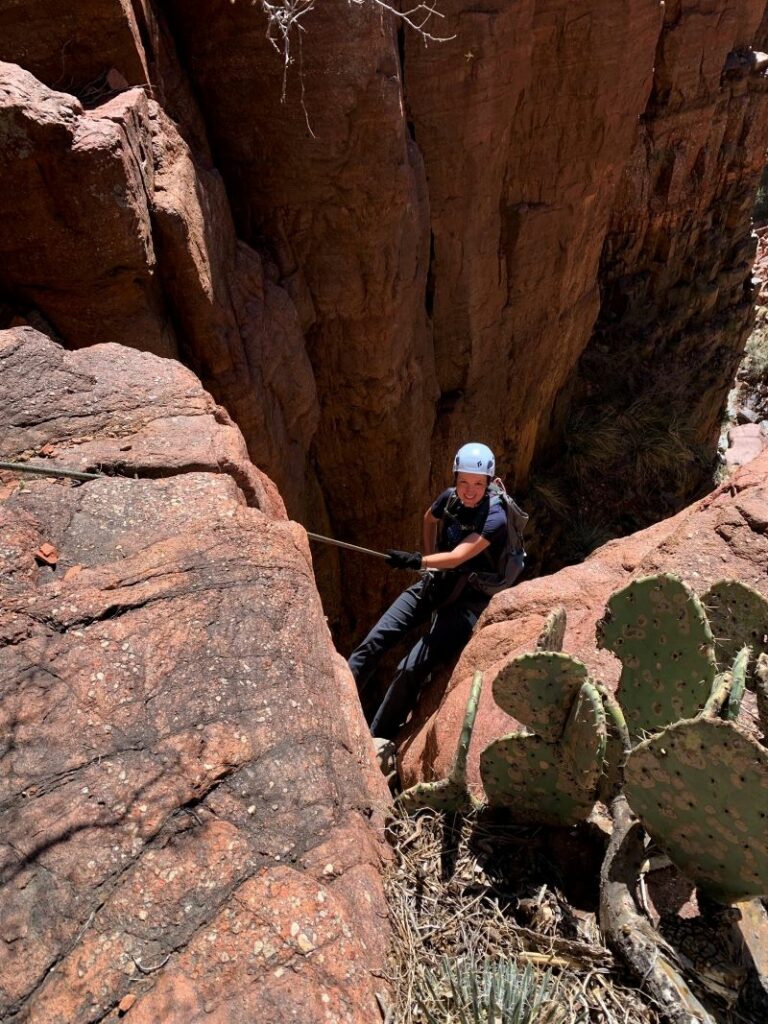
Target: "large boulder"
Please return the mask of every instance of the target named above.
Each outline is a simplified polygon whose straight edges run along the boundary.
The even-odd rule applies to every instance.
[[[85,483],[0,474],[0,904],[0,1017],[7,1021],[72,1024],[115,1017],[130,1007],[131,1019],[149,1023],[306,1020],[309,1006],[320,1020],[366,1022],[376,1018],[388,937],[380,873],[384,857],[380,827],[388,799],[347,667],[333,649],[315,586],[305,533],[286,519],[273,485],[250,464],[241,434],[190,373],[175,362],[110,344],[68,353],[29,327],[0,332],[0,459],[42,461],[107,474]]]
[[[734,577],[768,596],[765,568],[768,551],[768,453],[763,453],[710,495],[675,516],[628,537],[607,543],[581,564],[521,584],[493,598],[446,686],[441,694],[439,684],[425,694],[420,711],[410,727],[401,755],[401,773],[406,786],[420,780],[444,777],[456,748],[473,673],[482,669],[486,681],[476,722],[469,763],[471,781],[479,785],[478,756],[488,743],[515,728],[515,723],[493,701],[490,683],[503,663],[517,654],[533,650],[548,613],[559,604],[565,607],[568,621],[563,649],[583,661],[595,678],[616,689],[621,665],[611,653],[596,647],[595,628],[610,595],[636,577],[667,571],[678,575],[701,594],[716,580]]]

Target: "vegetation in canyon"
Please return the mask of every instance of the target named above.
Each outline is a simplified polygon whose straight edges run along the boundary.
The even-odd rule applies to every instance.
[[[623,664],[617,699],[588,678],[584,665],[559,651],[565,626],[563,609],[554,610],[540,638],[539,651],[511,659],[493,679],[493,696],[506,713],[528,726],[494,742],[479,755],[485,803],[470,794],[464,771],[482,678],[476,675],[449,780],[419,784],[400,795],[402,812],[431,807],[426,816],[396,818],[389,829],[396,842],[396,870],[390,880],[397,922],[397,973],[403,1021],[601,1022],[611,1024],[618,1004],[632,1021],[752,1021],[768,1008],[745,942],[736,940],[728,905],[753,899],[768,938],[768,919],[759,902],[768,892],[768,752],[756,737],[768,735],[764,708],[751,697],[749,711],[741,709],[747,688],[758,693],[768,660],[768,601],[736,580],[714,584],[700,599],[676,577],[664,574],[635,580],[611,598],[597,627],[598,643],[618,656]],[[677,913],[662,886],[649,912],[647,889],[648,863],[658,857],[698,906],[685,946],[670,938]],[[730,970],[691,953],[690,940],[698,931],[735,957]],[[512,985],[503,981],[503,949],[515,950],[520,972]],[[625,985],[627,970],[639,986],[630,998],[613,987]],[[555,868],[551,851],[564,843],[572,848]],[[582,871],[576,887],[569,857],[580,860]],[[612,811],[613,823],[595,805],[599,797]],[[570,885],[580,910],[562,893]],[[503,990],[511,1005],[503,1011],[498,997]],[[462,978],[474,971],[475,983],[469,990]],[[533,984],[534,965],[545,973]]]

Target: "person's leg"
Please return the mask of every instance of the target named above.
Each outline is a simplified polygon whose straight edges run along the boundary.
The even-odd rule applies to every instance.
[[[466,644],[481,613],[488,601],[481,598],[474,598],[469,602],[458,601],[439,610],[429,633],[418,641],[398,666],[396,674],[371,724],[371,731],[374,736],[391,739],[395,737],[418,701],[423,683],[434,668],[447,662],[462,650]]]
[[[419,581],[399,596],[381,617],[362,642],[351,655],[348,661],[349,666],[360,690],[364,688],[374,673],[383,655],[395,645],[410,629],[427,621],[433,610],[433,605],[425,591],[423,579]]]

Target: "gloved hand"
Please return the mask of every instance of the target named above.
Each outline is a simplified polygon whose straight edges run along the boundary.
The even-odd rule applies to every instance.
[[[388,565],[395,568],[410,569],[418,571],[422,566],[422,556],[420,552],[410,552],[393,549],[388,549],[386,553]]]

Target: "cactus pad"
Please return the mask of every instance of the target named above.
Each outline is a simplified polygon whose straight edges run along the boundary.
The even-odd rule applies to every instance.
[[[571,782],[574,794],[595,792],[602,769],[606,746],[606,717],[601,698],[593,683],[587,681],[582,686],[573,704],[561,741],[563,770]]]
[[[484,750],[480,759],[480,771],[489,806],[507,808],[515,821],[558,825],[569,825],[586,819],[595,803],[594,795],[587,793],[574,795],[571,782],[562,771],[557,752],[557,744],[549,743],[538,736],[516,733],[498,739]]]
[[[707,894],[724,903],[768,894],[768,751],[745,737],[729,722],[702,717],[676,723],[637,746],[630,755],[625,769],[625,790],[629,803],[653,838],[664,848],[676,865]]]
[[[714,585],[701,597],[714,639],[716,660],[721,669],[730,667],[740,649],[745,645],[750,647],[755,658],[762,652],[768,652],[768,599],[748,586],[735,580],[722,580]]]
[[[536,643],[537,651],[553,652],[562,651],[564,642],[567,621],[566,610],[563,606],[557,606],[548,616]]]
[[[544,651],[517,657],[511,660],[500,670],[493,683],[493,695],[496,702],[504,711],[526,725],[549,743],[560,739],[574,699],[588,676],[584,665],[565,654]]]
[[[572,701],[559,741],[549,741],[538,735],[517,733],[504,737],[489,745],[481,754],[480,771],[489,804],[508,808],[514,818],[519,821],[558,825],[570,825],[586,819],[595,803],[597,786],[602,766],[606,738],[605,717],[598,692],[590,682],[582,684]]]
[[[475,804],[467,785],[466,771],[468,754],[482,687],[482,672],[478,671],[474,674],[466,707],[465,716],[455,756],[447,778],[432,782],[417,783],[401,794],[399,799],[402,806],[409,812],[424,807],[430,807],[436,810],[459,812],[469,811]]]
[[[630,735],[637,739],[645,730],[654,731],[682,718],[691,718],[703,707],[709,695],[715,674],[712,637],[702,605],[690,589],[674,576],[664,574],[638,579],[610,597],[604,617],[597,625],[598,646],[612,651],[623,663],[618,695],[623,709]]]

